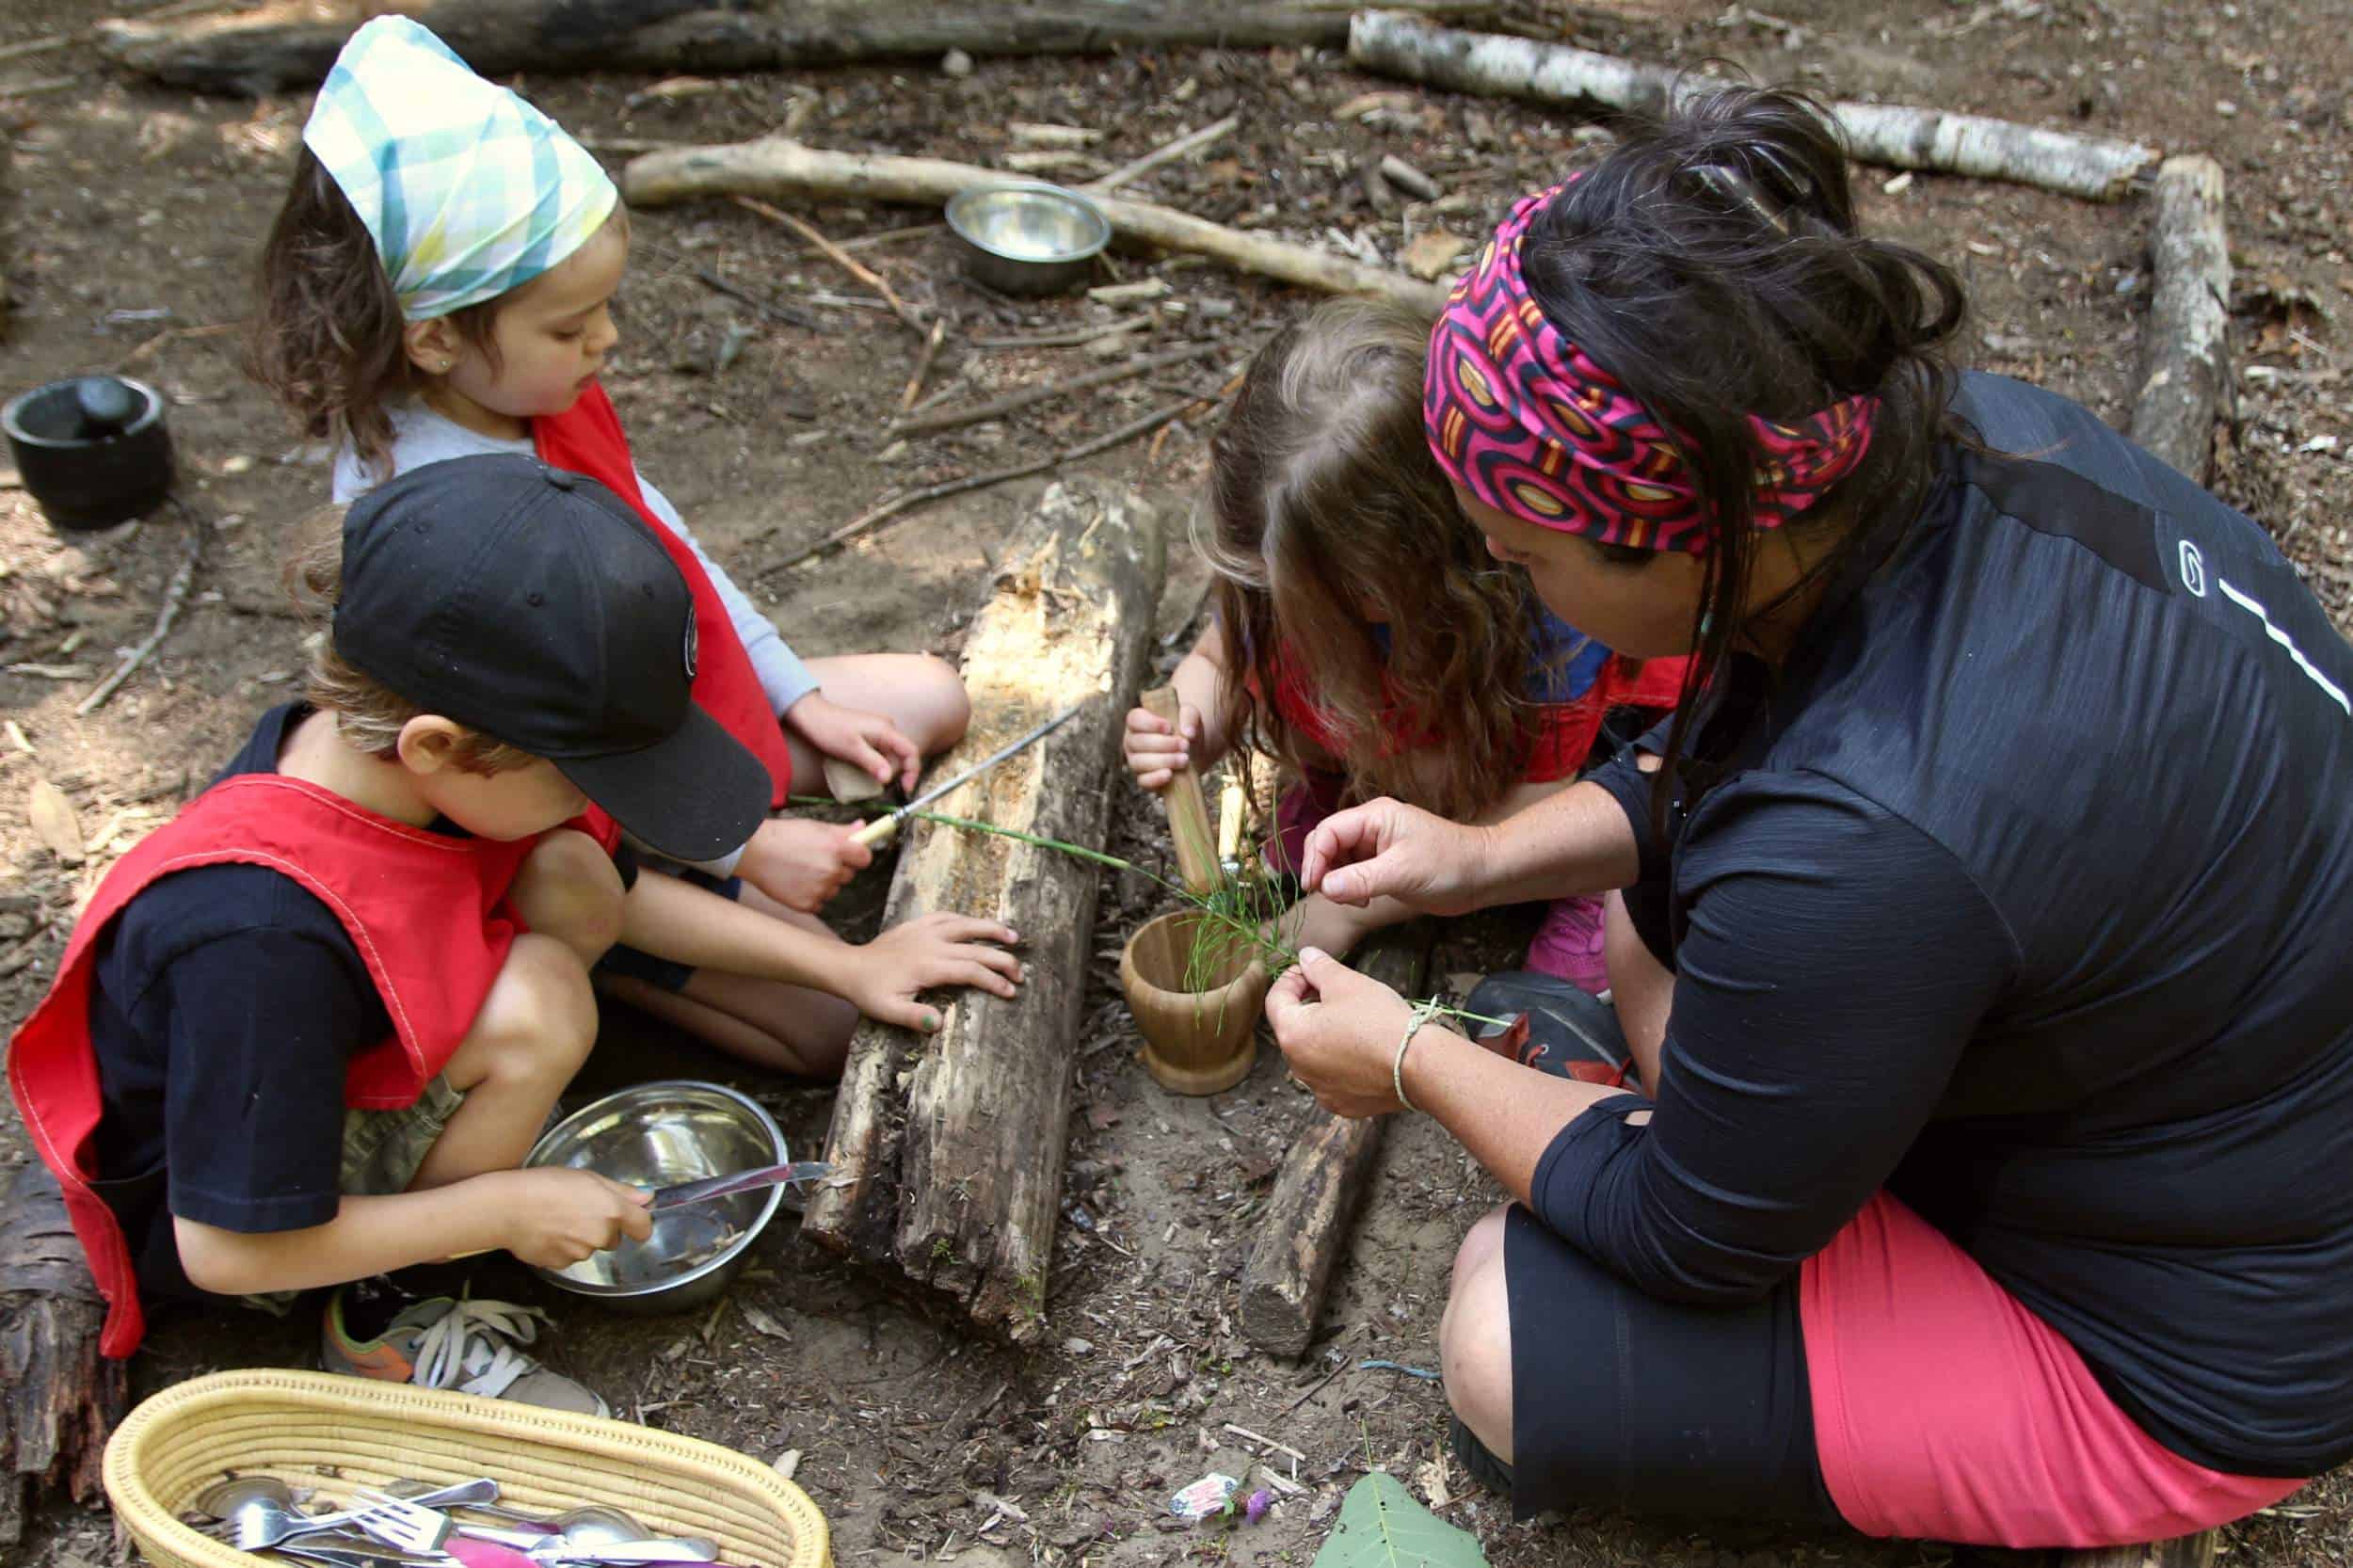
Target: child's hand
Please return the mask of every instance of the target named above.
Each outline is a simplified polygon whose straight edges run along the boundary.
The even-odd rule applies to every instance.
[[[1123,743],[1123,757],[1140,787],[1156,793],[1167,787],[1176,771],[1187,765],[1203,730],[1200,711],[1188,703],[1179,706],[1179,719],[1176,728],[1140,705],[1127,714]]]
[[[817,912],[859,871],[872,864],[872,851],[855,840],[861,824],[830,824],[805,819],[771,818],[757,828],[737,865],[737,873],[778,903],[808,914]]]
[[[918,993],[931,987],[977,986],[1001,998],[1014,997],[1023,968],[1015,954],[990,943],[1017,943],[1017,932],[998,922],[936,912],[885,932],[856,952],[856,961],[840,993],[858,1006],[863,1014],[878,1020],[927,1033],[941,1027],[937,1010],[916,1000]]]
[[[888,715],[839,705],[815,691],[794,703],[783,715],[783,723],[822,753],[855,765],[887,786],[895,776],[903,789],[913,791],[922,762],[920,752]]]
[[[512,1197],[504,1206],[509,1217],[505,1249],[525,1263],[547,1269],[562,1269],[617,1244],[624,1237],[643,1240],[650,1235],[649,1193],[589,1171],[566,1168],[543,1167],[502,1173],[499,1179],[508,1185]]]

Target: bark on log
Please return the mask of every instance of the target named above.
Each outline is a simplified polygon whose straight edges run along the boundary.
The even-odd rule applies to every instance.
[[[126,1363],[101,1357],[97,1345],[104,1311],[53,1175],[35,1161],[19,1170],[0,1204],[0,1545],[20,1541],[25,1514],[37,1497],[64,1491],[80,1503],[99,1496],[104,1446],[127,1404]]]
[[[2193,1535],[2151,1544],[2091,1549],[2067,1550],[2057,1554],[2059,1568],[2213,1568],[2217,1559],[2218,1532],[2208,1530]]]
[[[623,174],[623,188],[632,205],[654,207],[700,196],[745,194],[766,197],[806,196],[938,204],[967,186],[1006,178],[997,171],[947,160],[884,154],[833,152],[777,136],[734,144],[690,148],[647,154],[630,162]],[[1164,206],[1109,195],[1092,198],[1118,233],[1172,250],[1193,251],[1282,281],[1333,293],[1379,295],[1433,314],[1444,305],[1445,288],[1333,253],[1233,230]]]
[[[957,1297],[978,1326],[1025,1343],[1041,1334],[1072,1096],[1074,1037],[1094,940],[1096,868],[1061,853],[921,821],[910,823],[886,909],[887,925],[942,909],[1003,920],[1025,935],[1025,982],[1014,1001],[966,991],[945,1010],[945,1026],[927,1040],[869,1020],[853,1039],[825,1153],[837,1173],[809,1198],[803,1231],[833,1250],[895,1264],[911,1278]],[[1010,829],[1101,848],[1119,727],[1141,684],[1165,564],[1161,520],[1134,491],[1098,481],[1067,481],[1054,486],[1009,545],[966,641],[964,672],[975,716],[970,733],[935,769],[947,777],[1042,719],[1084,700],[1081,715],[941,803],[942,809]]]
[[[1379,9],[1356,14],[1348,42],[1352,63],[1368,71],[1458,91],[1639,113],[1660,113],[1678,96],[1705,90],[1710,83],[1668,68],[1531,40],[1431,26],[1409,13]],[[2085,136],[1982,117],[1905,106],[1840,102],[1831,106],[1857,162],[2011,181],[2102,201],[2120,198],[2160,155],[2154,149],[2112,138]]]
[[[2156,177],[2151,246],[2153,287],[2150,310],[2143,327],[2142,379],[2130,424],[2131,439],[2201,485],[2208,478],[2217,416],[2230,414],[2233,393],[2228,340],[2232,268],[2224,225],[2224,177],[2219,164],[2203,154],[2168,158]]]
[[[1241,1278],[1239,1316],[1241,1332],[1255,1345],[1278,1356],[1296,1357],[1305,1352],[1312,1338],[1329,1282],[1347,1241],[1387,1124],[1386,1117],[1341,1118],[1309,1101],[1258,1228],[1258,1237]],[[1418,920],[1374,936],[1354,961],[1354,968],[1410,997],[1420,993],[1435,930],[1430,921]]]
[[[1307,45],[1337,47],[1346,40],[1350,6],[1337,0],[1248,6],[1237,0],[1154,8],[1105,0],[1064,0],[1037,8],[815,7],[780,0],[733,8],[714,0],[436,0],[404,7],[484,75],[606,70],[722,72],[832,66],[891,58],[937,58],[954,48],[975,57],[1105,53],[1118,47]],[[251,12],[162,24],[123,18],[99,24],[100,50],[120,64],[166,81],[204,90],[261,94],[320,82],[360,17],[359,6],[291,0]],[[1418,0],[1422,11],[1459,18],[1495,11],[1495,0]]]

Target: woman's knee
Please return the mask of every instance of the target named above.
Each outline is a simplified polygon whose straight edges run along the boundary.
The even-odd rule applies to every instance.
[[[595,1042],[598,1027],[597,1001],[585,965],[567,942],[536,932],[518,935],[468,1033],[448,1065],[452,1081],[468,1092],[487,1086],[567,1082],[584,1063]]]
[[[1452,1292],[1459,1292],[1469,1276],[1500,1258],[1510,1204],[1497,1206],[1476,1222],[1460,1244],[1452,1268]]]
[[[1501,1235],[1501,1210],[1474,1226],[1473,1239],[1493,1223],[1495,1239],[1465,1265],[1465,1256],[1458,1255],[1454,1281],[1439,1331],[1441,1368],[1448,1398],[1456,1415],[1499,1460],[1507,1464],[1512,1460],[1513,1365],[1509,1299]],[[1472,1238],[1466,1238],[1463,1255],[1472,1254]]]

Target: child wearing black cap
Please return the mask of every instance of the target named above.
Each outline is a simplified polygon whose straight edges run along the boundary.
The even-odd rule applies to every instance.
[[[325,1358],[331,1368],[600,1413],[603,1401],[524,1355],[537,1313],[448,1293],[417,1266],[496,1247],[555,1268],[649,1230],[642,1192],[586,1172],[517,1168],[596,1036],[589,967],[618,938],[694,963],[722,952],[755,971],[853,992],[867,1009],[920,1023],[915,998],[869,982],[914,968],[930,985],[1018,973],[993,922],[934,920],[887,935],[901,949],[831,977],[809,973],[786,927],[670,877],[635,882],[620,829],[660,853],[692,858],[741,840],[766,807],[765,771],[690,698],[696,657],[694,601],[678,568],[636,516],[600,486],[522,456],[481,456],[422,468],[357,503],[303,574],[332,610],[302,702],[273,711],[215,785],[111,869],[70,941],[54,986],[10,1044],[9,1080],[37,1150],[56,1173],[109,1310],[102,1350],[128,1356],[144,1334],[140,1296],[285,1298],[303,1288],[363,1282],[329,1303]]]

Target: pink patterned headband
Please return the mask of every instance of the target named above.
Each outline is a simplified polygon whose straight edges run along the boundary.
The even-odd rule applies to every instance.
[[[1425,425],[1431,450],[1449,476],[1478,499],[1521,520],[1617,545],[1705,553],[1713,534],[1694,480],[1662,427],[1621,384],[1555,328],[1529,293],[1522,271],[1521,242],[1538,212],[1565,186],[1557,186],[1518,202],[1473,267],[1456,283],[1432,335],[1425,386]],[[1869,446],[1879,400],[1867,394],[1849,398],[1789,425],[1751,416],[1750,426],[1767,460],[1755,474],[1753,522],[1759,528],[1778,527],[1814,504],[1859,463]]]

